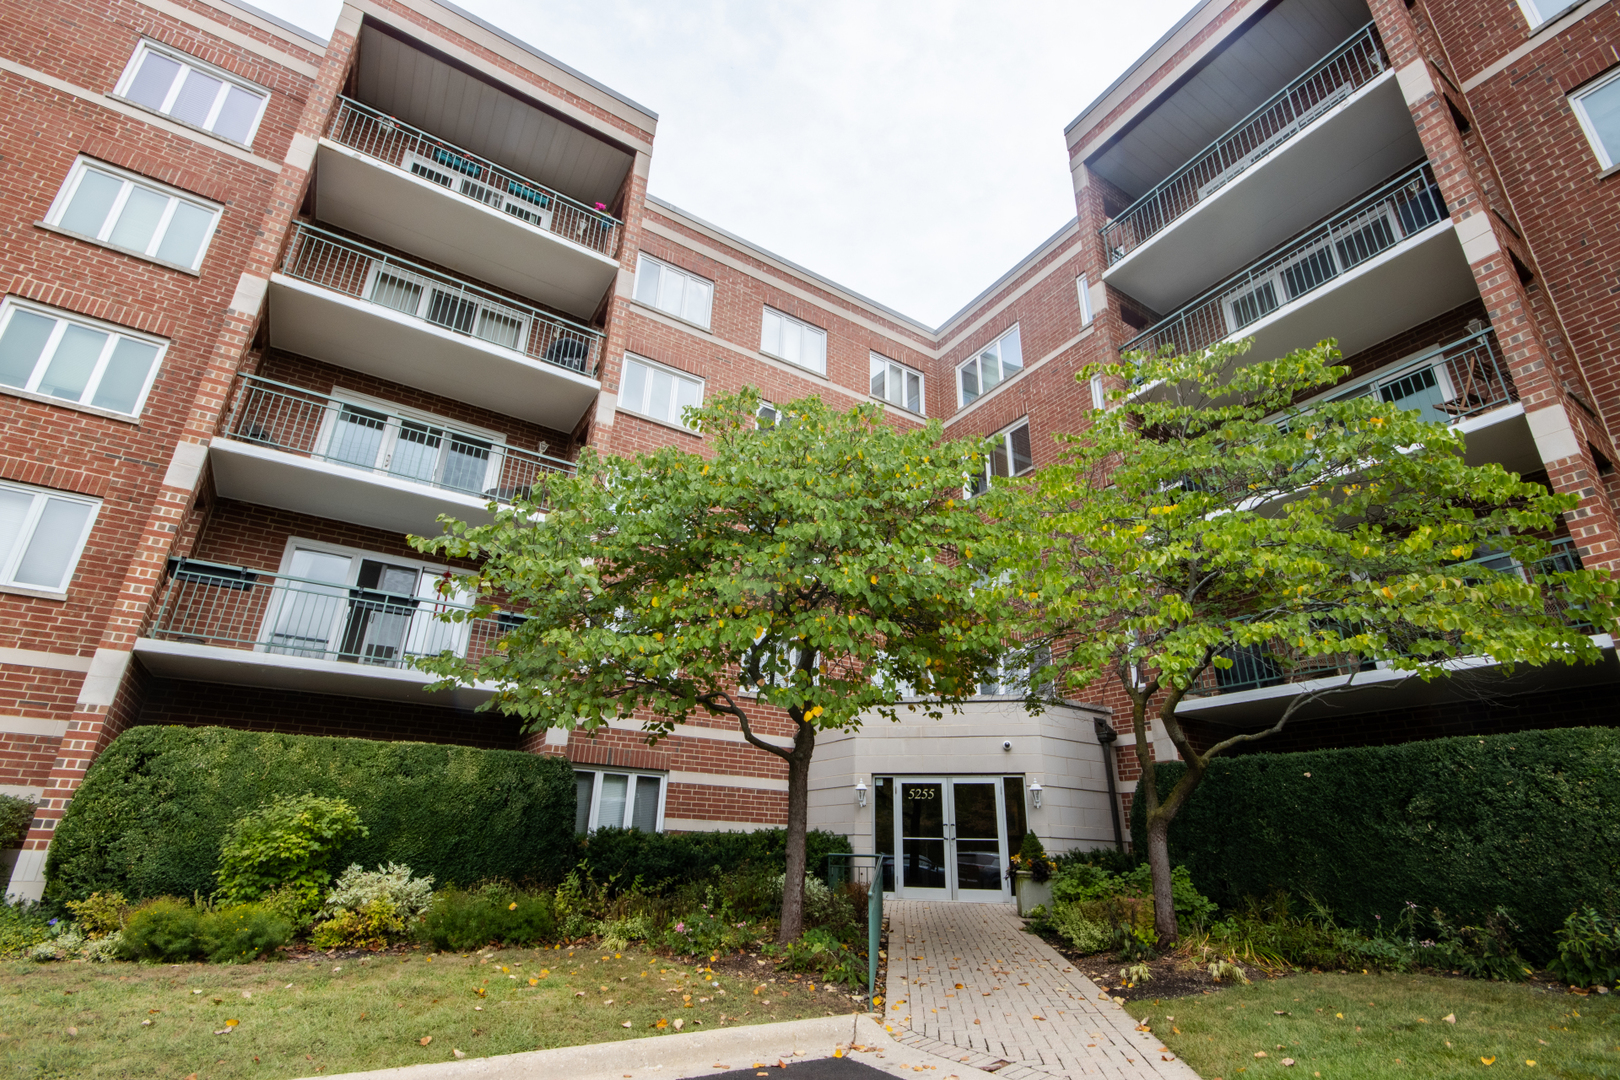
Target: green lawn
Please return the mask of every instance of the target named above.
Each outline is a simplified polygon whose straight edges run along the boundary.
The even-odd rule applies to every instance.
[[[248,966],[0,963],[0,1067],[6,1080],[42,1078],[254,1078],[260,1080],[444,1061],[459,1051],[474,1057],[645,1036],[665,1038],[704,1028],[850,1012],[857,1007],[845,992],[784,975],[745,956],[695,968],[637,950],[618,955],[586,950],[507,949],[467,955],[417,953],[355,960],[260,962]]]
[[[1289,1076],[1293,1080],[1372,1080],[1376,1078],[1435,1078],[1539,1075],[1584,1080],[1620,1077],[1620,1004],[1615,995],[1582,997],[1519,985],[1417,975],[1312,974],[1269,980],[1208,995],[1129,1003],[1129,1014],[1143,1021],[1206,1080]]]

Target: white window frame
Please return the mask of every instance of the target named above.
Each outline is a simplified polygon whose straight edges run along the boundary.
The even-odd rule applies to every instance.
[[[1566,13],[1580,4],[1584,0],[1569,0],[1556,10],[1545,16],[1541,13],[1541,0],[1518,0],[1518,5],[1532,31]],[[1552,0],[1554,4],[1559,0]]]
[[[173,48],[148,39],[141,39],[113,90],[114,96],[136,107],[157,113],[174,122],[208,134],[230,144],[251,148],[264,118],[270,95],[269,90]],[[221,81],[222,85],[203,125],[194,124],[174,116],[170,113],[188,68]],[[181,70],[177,73],[161,106],[155,109],[129,98],[127,94],[145,58],[148,54],[155,54],[181,64]],[[259,106],[245,138],[242,142],[211,130],[208,124],[215,122],[231,85],[259,97]]]
[[[1,481],[0,489],[29,495],[33,500],[25,513],[13,550],[0,555],[0,589],[10,592],[65,600],[67,588],[75,576],[77,567],[98,517],[102,500],[59,490]],[[74,553],[66,565],[62,577],[55,585],[16,582],[14,576],[33,538],[46,505],[53,500],[87,506],[90,510],[74,546]]]
[[[1616,167],[1616,155],[1620,155],[1620,145],[1610,148],[1605,144],[1592,123],[1585,107],[1585,99],[1600,91],[1613,88],[1620,80],[1620,71],[1616,71],[1568,96],[1569,100],[1583,132],[1601,166],[1606,170]]]
[[[1030,423],[1027,415],[987,437],[986,442],[1000,439],[1000,447],[988,452],[992,454],[1004,454],[1005,477],[1015,477],[1028,475],[1034,471],[1032,435],[1028,436],[1030,448],[1030,465],[1022,470],[1014,471],[1011,444],[1011,436],[1020,429],[1030,432]],[[971,498],[990,489],[997,475],[991,460],[987,458],[982,474],[966,492],[967,497]]]
[[[1020,325],[1016,323],[994,339],[974,351],[974,356],[956,367],[956,382],[960,407],[965,407],[973,402],[984,398],[1024,370]],[[999,375],[996,384],[986,389],[983,380],[981,359],[992,350],[996,350]],[[1019,358],[1012,376],[1006,375],[1006,366],[1002,356],[1004,345],[1010,339],[1018,341]],[[971,368],[978,389],[972,397],[968,396],[963,380],[964,374]]]
[[[1107,396],[1102,375],[1095,375],[1090,380],[1090,387],[1092,402],[1093,410],[1103,410],[1107,408]]]
[[[624,818],[618,823],[606,823],[606,827],[629,828],[634,814],[634,796],[637,785],[635,781],[642,777],[650,777],[659,781],[659,789],[655,831],[662,834],[665,830],[665,816],[669,786],[669,777],[667,773],[653,771],[573,764],[576,780],[579,774],[593,775],[592,794],[587,816],[587,832],[593,832],[604,825],[599,819],[604,778],[608,775],[627,776],[629,780]]]
[[[23,311],[57,321],[25,385],[19,387],[0,383],[0,394],[9,394],[60,406],[117,418],[138,420],[166,356],[167,340],[73,313],[8,296],[0,304],[0,337],[4,336],[15,311]],[[38,387],[69,325],[77,325],[108,335],[79,400],[68,399],[41,392]],[[125,338],[156,347],[157,351],[131,411],[127,413],[90,404],[98,390],[118,341]]]
[[[926,379],[923,373],[875,351],[869,351],[869,378],[876,379],[878,367],[884,368],[884,394],[871,393],[873,397],[918,416],[926,416]],[[914,409],[890,394],[894,383],[900,382],[908,375],[916,377],[918,385],[918,408]]]
[[[643,253],[639,253],[633,297],[636,303],[646,306],[687,323],[709,330],[711,326],[715,282],[682,268]],[[665,279],[670,274],[681,283],[681,310],[672,310],[658,301],[664,300]],[[705,294],[701,312],[685,313],[686,302],[695,287],[701,287]],[[657,280],[651,300],[642,297],[643,284]]]
[[[340,387],[334,387],[329,396],[340,405],[338,409],[326,409],[316,441],[316,455],[329,463],[370,470],[403,482],[437,484],[389,471],[402,429],[402,421],[420,423],[438,430],[442,441],[454,436],[465,436],[468,440],[491,443],[482,492],[486,493],[497,484],[503,469],[506,445],[504,434],[487,429],[483,429],[434,414]],[[335,461],[330,455],[332,440],[337,433],[342,413],[341,405],[351,405],[368,412],[384,413],[387,417],[386,426],[379,443],[377,460],[370,467],[359,463]],[[445,460],[445,448],[441,447],[435,475],[442,474]]]
[[[95,159],[79,156],[46,215],[45,223],[65,233],[162,265],[175,267],[196,275],[214,237],[222,214],[222,206],[213,202]],[[123,185],[95,235],[69,230],[60,224],[87,174],[93,171],[121,181]],[[138,250],[113,243],[110,238],[133,191],[137,186],[169,200],[145,250]],[[210,219],[191,265],[160,259],[157,255],[179,203],[186,203],[209,214]]]
[[[444,602],[435,589],[430,591],[429,582],[443,575],[447,568],[443,565],[371,550],[294,536],[288,538],[276,573],[278,580],[293,577],[292,566],[297,553],[302,550],[348,558],[349,564],[345,582],[330,584],[334,601],[324,654],[336,652],[344,637],[354,591],[382,591],[357,585],[363,562],[369,560],[416,569],[419,573],[414,598],[423,604],[411,614],[410,626],[402,640],[402,656],[411,653],[411,644],[427,638],[431,647],[417,651],[437,653],[446,647],[459,656],[465,656],[469,644],[471,625],[467,623],[447,624],[439,621],[434,610],[435,601]],[[274,641],[281,615],[291,593],[284,587],[275,593],[263,616],[256,651],[308,657],[308,651],[289,648]],[[463,595],[455,598],[455,603],[471,605],[473,598]],[[303,594],[319,593],[319,589],[300,590]]]
[[[827,331],[765,304],[763,309],[760,350],[763,354],[826,376],[828,343]],[[799,359],[786,355],[791,350],[781,347],[781,332],[789,327],[796,328],[802,337],[798,351]],[[804,342],[818,341],[819,364],[806,363],[804,359]],[[778,331],[778,352],[766,347],[770,342],[769,333],[772,317],[781,321]]]
[[[697,399],[693,407],[702,408],[706,380],[701,377],[655,361],[638,354],[626,352],[620,374],[616,411],[623,411],[655,423],[665,424],[687,432],[696,433],[695,429],[689,427],[681,420],[678,394],[672,403],[671,419],[665,420],[653,414],[650,409],[653,381],[649,377],[645,383],[642,402],[632,404],[625,401],[626,374],[624,368],[633,363],[648,368],[649,372],[660,371],[669,374],[676,382],[672,383],[672,390],[682,380],[697,386]]]
[[[1081,274],[1076,279],[1077,294],[1082,328],[1090,325],[1094,318],[1089,292],[1090,288],[1087,274]]]

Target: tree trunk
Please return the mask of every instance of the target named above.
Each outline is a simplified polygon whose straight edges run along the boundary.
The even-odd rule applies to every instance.
[[[778,942],[784,944],[798,939],[803,932],[804,912],[804,882],[807,869],[806,838],[807,834],[809,769],[815,741],[815,727],[799,719],[793,752],[786,758],[788,766],[788,810],[786,834],[786,862]]]
[[[1167,833],[1172,814],[1167,814],[1162,807],[1149,816],[1147,826],[1147,856],[1151,873],[1154,904],[1154,925],[1160,949],[1167,949],[1175,945],[1180,934],[1173,903],[1172,884],[1172,872],[1168,851]]]

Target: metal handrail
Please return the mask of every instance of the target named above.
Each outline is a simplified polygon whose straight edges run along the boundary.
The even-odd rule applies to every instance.
[[[340,96],[326,135],[333,141],[612,258],[616,258],[623,233],[623,223],[603,208],[592,208],[534,180],[350,98]]]
[[[885,870],[892,874],[892,856],[866,853],[829,853],[826,857],[827,866],[825,880],[830,889],[847,882],[855,882],[858,876],[857,871],[866,871],[864,884],[868,887],[867,903],[869,1007],[873,1007],[878,993],[877,983],[881,944],[883,896],[885,887]],[[858,865],[856,860],[872,860],[871,865]]]
[[[1280,641],[1228,651],[1234,667],[1217,672],[1186,692],[1188,697],[1206,697],[1357,673],[1371,668],[1371,662],[1356,654],[1338,654],[1311,658],[1301,666],[1291,666],[1286,660],[1293,648]],[[1529,571],[1515,562],[1501,567],[1490,565],[1502,561],[1505,556],[1488,554],[1454,564],[1457,568],[1474,567],[1500,573],[1514,573],[1532,583],[1542,574],[1574,571],[1582,567],[1573,538],[1561,537],[1551,542],[1551,553],[1537,561]],[[1543,597],[1547,614],[1559,616],[1571,625],[1590,629],[1558,591],[1550,590]]]
[[[471,610],[466,605],[429,596],[406,596],[370,589],[188,559],[176,559],[144,637],[155,639],[397,669],[411,668],[414,660],[448,652],[474,661],[491,653],[520,620],[512,615],[448,622],[439,616]]]
[[[1388,63],[1373,23],[1369,23],[1313,66],[1250,113],[1193,158],[1129,206],[1100,231],[1110,266],[1117,262],[1244,171],[1290,140],[1294,135],[1387,69]]]
[[[232,438],[307,458],[340,464],[390,477],[502,502],[521,500],[544,502],[550,479],[575,473],[574,462],[455,430],[446,423],[406,416],[368,402],[347,401],[301,387],[253,375],[239,376],[232,406],[221,431]]]
[[[297,223],[279,271],[284,275],[398,312],[438,327],[524,354],[530,358],[595,378],[599,371],[601,332],[324,229]]]
[[[1363,396],[1380,398],[1403,408],[1430,414],[1429,418],[1450,424],[1479,415],[1519,400],[1518,392],[1502,356],[1492,328],[1488,326],[1474,334],[1437,347],[1389,371],[1379,373],[1352,386],[1334,391],[1327,400],[1340,401]]]
[[[1372,258],[1446,218],[1448,212],[1430,167],[1426,162],[1406,170],[1355,201],[1323,223],[1308,230],[1234,274],[1123,344],[1119,351],[1154,353],[1168,346],[1180,354],[1192,354],[1219,341],[1239,335],[1244,328],[1289,303],[1311,293]]]

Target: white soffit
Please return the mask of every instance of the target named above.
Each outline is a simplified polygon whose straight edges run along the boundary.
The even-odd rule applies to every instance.
[[[633,153],[594,136],[367,23],[361,30],[355,94],[360,100],[414,126],[511,169],[584,203],[612,203],[634,161]]]

